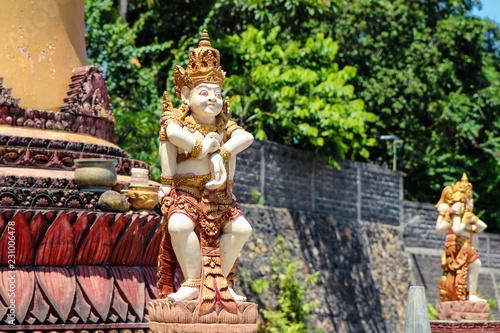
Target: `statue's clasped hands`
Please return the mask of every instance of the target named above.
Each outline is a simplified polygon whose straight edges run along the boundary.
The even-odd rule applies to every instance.
[[[211,179],[206,183],[206,188],[210,190],[214,190],[222,186],[226,182],[227,178],[227,172],[222,156],[216,151],[219,149],[220,145],[217,139],[218,134],[214,133],[208,133],[205,137],[202,143],[202,149],[200,155],[204,152],[204,148],[207,146],[205,156],[209,153],[213,153],[209,159],[211,175]]]
[[[205,158],[209,153],[212,153],[217,151],[220,145],[217,139],[218,134],[211,132],[213,133],[208,133],[205,137],[202,142],[202,146],[201,150],[197,156],[196,157],[196,158],[201,160]]]
[[[456,215],[460,215],[464,212],[465,208],[465,204],[462,202],[458,201],[453,204],[451,208],[453,214],[454,213]]]

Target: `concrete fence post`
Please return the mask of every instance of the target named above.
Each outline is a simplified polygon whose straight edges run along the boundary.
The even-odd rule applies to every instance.
[[[423,286],[410,286],[408,301],[406,316],[404,331],[404,333],[431,333],[430,327],[430,323],[428,314],[427,305],[425,294],[425,290]]]
[[[362,218],[362,213],[361,215],[362,209],[362,183],[361,177],[362,179],[362,172],[361,167],[359,164],[355,164],[357,173],[356,181],[357,191],[357,200],[356,204],[357,212],[357,217],[358,223],[360,223]]]

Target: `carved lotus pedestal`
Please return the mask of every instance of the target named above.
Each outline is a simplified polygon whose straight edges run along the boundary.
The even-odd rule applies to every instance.
[[[220,332],[243,333],[257,332],[258,327],[257,325],[258,311],[257,304],[248,302],[238,302],[238,314],[231,313],[224,309],[221,304],[217,304],[209,313],[201,316],[198,315],[198,300],[173,302],[166,299],[158,299],[149,302],[150,331],[160,333],[193,333],[197,332],[210,333]]]
[[[17,332],[85,330],[89,332],[110,330],[114,333],[143,333],[148,324],[147,304],[150,300],[158,298],[156,271],[157,254],[162,235],[160,216],[146,215],[63,210],[7,209],[0,207],[0,311],[0,332]],[[15,257],[8,257],[13,252]]]
[[[447,302],[442,302],[437,305],[438,316],[440,320],[432,321],[430,324],[432,333],[457,332],[461,332],[465,333],[470,332],[500,332],[500,322],[496,322],[488,321],[490,306],[486,303],[470,301],[449,301]]]
[[[453,320],[487,320],[489,316],[490,307],[488,303],[469,301],[449,301],[445,302],[442,302],[437,305],[438,317],[442,320],[452,319]]]

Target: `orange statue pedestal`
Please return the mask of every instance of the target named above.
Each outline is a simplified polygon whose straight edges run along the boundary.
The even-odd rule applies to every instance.
[[[450,319],[453,320],[487,320],[489,316],[490,308],[489,304],[483,302],[467,301],[448,301],[446,302],[442,302],[437,304],[437,308],[438,314],[439,319],[444,320]]]
[[[150,302],[149,306],[150,328],[152,332],[163,333],[192,333],[199,332],[210,333],[220,332],[243,333],[250,333],[257,332],[258,327],[257,323],[258,313],[257,304],[248,302],[238,302],[238,310],[236,314],[231,313],[224,309],[221,304],[216,304],[214,308],[207,314],[198,316],[199,304],[198,300],[188,301],[178,301],[174,302],[166,299],[158,299]]]

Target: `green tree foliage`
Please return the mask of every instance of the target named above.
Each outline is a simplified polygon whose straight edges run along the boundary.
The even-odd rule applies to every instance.
[[[457,181],[465,171],[474,185],[477,212],[489,225],[489,231],[500,231],[500,214],[493,209],[495,199],[500,193],[500,146],[498,113],[500,109],[500,33],[498,25],[488,20],[472,17],[471,10],[480,4],[480,0],[341,0],[332,2],[291,0],[220,0],[217,5],[237,7],[242,20],[258,27],[267,34],[278,24],[282,29],[283,40],[305,40],[312,33],[323,33],[337,42],[339,47],[336,59],[340,66],[355,66],[358,74],[349,82],[354,86],[354,97],[364,101],[366,114],[376,114],[376,121],[367,123],[369,137],[376,140],[382,135],[396,135],[404,140],[404,148],[398,151],[399,170],[403,171],[405,186],[405,199],[426,202],[435,202],[444,186]],[[385,164],[393,158],[389,142],[380,141],[376,146],[366,145],[370,153],[369,161]],[[221,23],[213,12],[211,23],[216,29]]]
[[[86,37],[89,62],[106,69],[106,79],[116,120],[117,143],[134,158],[148,162],[152,166],[159,165],[157,135],[159,130],[158,119],[162,112],[160,96],[163,92],[163,86],[158,84],[157,76],[166,65],[166,61],[161,59],[162,53],[170,48],[172,41],[159,42],[156,37],[150,40],[150,44],[138,46],[138,36],[153,14],[148,12],[143,13],[132,26],[123,20],[115,9],[111,0],[87,0],[85,4],[86,8]],[[159,170],[156,166],[153,170],[153,178],[159,179]]]
[[[314,149],[332,158],[354,158],[383,164],[392,162],[391,142],[377,141],[381,134],[395,135],[405,140],[404,148],[398,150],[398,166],[405,178],[405,199],[432,202],[436,201],[443,186],[458,180],[465,171],[474,185],[477,212],[488,223],[490,231],[500,230],[500,213],[493,211],[495,197],[500,195],[500,148],[498,112],[500,108],[500,58],[498,25],[488,20],[471,17],[471,10],[480,4],[479,0],[211,0],[170,1],[165,3],[142,0],[129,1],[126,23],[117,13],[118,2],[87,0],[87,37],[91,62],[101,66],[106,60],[109,70],[108,81],[118,121],[118,143],[135,157],[152,162],[156,157],[156,124],[151,120],[159,115],[159,97],[165,86],[172,91],[172,67],[177,64],[186,65],[189,48],[195,46],[201,28],[208,28],[215,46],[221,49],[222,64],[228,75],[225,94],[235,97],[232,101],[235,117],[257,136],[309,149]],[[130,61],[138,59],[140,67]]]
[[[493,207],[500,190],[499,96],[499,30],[496,24],[488,20],[471,17],[470,13],[473,7],[479,5],[478,0],[420,1],[359,0],[361,1],[341,1],[333,33],[340,46],[338,62],[356,65],[359,74],[353,82],[356,88],[357,96],[365,102],[367,110],[377,115],[377,121],[370,126],[370,133],[375,137],[385,134],[396,135],[405,141],[404,149],[399,152],[400,169],[404,172],[405,198],[425,202],[436,202],[444,185],[457,181],[465,171],[473,183],[477,201],[476,211],[486,210],[482,217],[490,226],[489,230],[500,230],[500,217]],[[386,147],[381,143],[378,148],[372,149],[370,159],[374,160],[385,155]]]
[[[366,146],[370,144],[365,135],[365,122],[374,121],[375,115],[364,112],[364,103],[359,99],[353,99],[354,87],[345,83],[355,77],[356,69],[350,65],[339,70],[338,64],[333,61],[339,46],[330,38],[326,38],[320,33],[301,42],[296,40],[287,41],[280,28],[276,27],[267,32],[250,26],[243,33],[229,37],[225,49],[230,49],[236,61],[235,67],[239,69],[239,62],[245,62],[243,75],[232,74],[227,81],[227,88],[233,99],[233,109],[240,122],[255,133],[257,139],[269,139],[307,149],[321,149],[323,154],[331,157],[352,158],[358,154],[364,157],[368,157]]]
[[[296,26],[305,10],[320,15],[326,7],[314,5],[310,8],[301,2],[289,8],[295,12],[295,22],[289,22],[286,34],[277,27],[262,41],[265,29],[257,29],[250,25],[239,26],[245,30],[239,35],[222,35],[221,31],[232,33],[233,29],[221,29],[211,36],[216,47],[218,34],[226,55],[222,62],[228,74],[226,94],[236,95],[233,101],[236,116],[240,118],[242,124],[260,139],[268,138],[270,133],[274,133],[274,140],[306,148],[316,149],[330,157],[333,164],[336,158],[369,156],[365,146],[370,144],[365,132],[365,121],[374,121],[374,116],[364,112],[362,100],[353,98],[353,86],[346,83],[356,75],[356,69],[350,65],[340,69],[333,61],[339,46],[330,38],[326,38],[320,33],[310,36]],[[200,8],[188,12],[186,6],[181,10],[183,2],[175,1],[165,6],[153,1],[130,1],[128,7],[127,22],[121,17],[112,0],[86,2],[87,24],[86,33],[90,63],[108,67],[107,79],[117,122],[117,143],[134,157],[150,163],[153,167],[153,177],[159,179],[157,140],[158,125],[156,121],[161,114],[161,96],[167,80],[167,91],[173,92],[173,69],[176,64],[187,65],[189,49],[196,45],[197,40],[181,34],[200,28],[195,23],[205,15],[207,25],[213,15],[228,12],[231,19],[243,11],[250,11],[254,6],[230,9],[218,3],[209,7],[205,1]],[[305,42],[294,40],[294,30],[306,37]],[[261,18],[269,22],[279,18],[267,16]],[[230,24],[230,21],[218,20],[219,24]],[[179,29],[185,22],[186,30]],[[166,35],[170,40],[159,40]],[[283,22],[287,17],[280,17]]]

